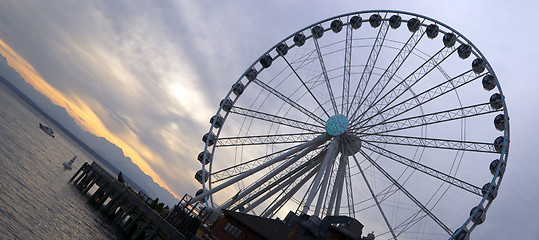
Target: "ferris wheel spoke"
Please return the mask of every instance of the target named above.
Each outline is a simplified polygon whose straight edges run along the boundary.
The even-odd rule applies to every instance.
[[[283,59],[287,64],[290,69],[291,69],[303,86],[311,96],[316,102],[320,108],[321,109],[322,109],[327,116],[328,117],[330,117],[329,113],[327,111],[322,105],[312,92],[310,88],[307,86],[305,82],[302,78],[297,72],[295,68],[291,65],[287,58],[282,54],[281,55]],[[321,57],[320,55],[319,57]]]
[[[346,30],[345,51],[344,55],[345,57],[344,62],[343,85],[343,89],[341,107],[341,112],[345,115],[345,110],[348,111],[349,98],[350,90],[351,65],[352,53],[352,43],[353,29],[350,23],[346,25]],[[346,22],[349,22],[350,17],[348,17]]]
[[[392,227],[388,220],[384,211],[378,199],[365,175],[355,155],[351,155],[355,161],[360,173],[361,174],[368,189],[371,194],[372,198],[376,204],[376,205],[386,224],[394,240],[398,239],[397,238]]]
[[[321,124],[322,124],[326,123],[321,118],[303,107],[296,102],[290,99],[281,93],[258,79],[255,79],[252,81],[261,87],[275,96],[279,98],[296,109],[301,112],[308,116],[312,119],[316,121]]]
[[[316,61],[318,57],[315,55],[316,51],[314,48],[313,50],[307,51],[309,52],[304,55],[303,55],[296,59],[291,62],[290,61],[290,65],[296,65],[296,67],[291,67],[291,68],[296,70],[297,71],[301,69],[304,69],[302,68],[308,66],[312,63]]]
[[[283,176],[285,176],[290,173],[291,175],[296,172],[307,166],[307,164],[303,165],[301,159],[308,154],[312,152],[319,146],[315,144],[308,147],[304,149],[300,152],[273,169],[251,184],[244,189],[240,191],[240,193],[221,207],[227,209],[237,202],[241,201],[245,198],[255,197],[258,193],[260,189],[271,188],[272,184],[276,184],[278,179]],[[291,170],[285,171],[288,168],[295,164]],[[319,154],[318,152],[315,152],[315,156]],[[308,157],[309,160],[312,157]]]
[[[325,81],[328,93],[329,93],[330,100],[332,104],[335,114],[338,114],[338,110],[333,92],[330,81],[323,58],[323,56],[321,52],[317,38],[313,37],[314,44],[316,48],[320,65]]]
[[[241,212],[247,212],[259,205],[263,202],[266,201],[280,191],[283,191],[292,185],[295,185],[311,171],[318,168],[322,159],[323,153],[322,153],[304,162],[298,167],[284,174],[278,178],[274,178],[271,183],[263,183],[259,190],[255,191],[251,194],[246,195],[242,200],[242,202],[238,203],[232,210],[251,202],[250,206],[246,208]]]
[[[438,85],[418,94],[415,96],[407,99],[402,102],[395,105],[379,112],[374,115],[368,119],[365,120],[365,123],[371,122],[376,117],[381,117],[382,121],[388,121],[407,112],[442,96],[484,76],[485,74],[478,75],[471,70],[465,72]]]
[[[382,21],[377,35],[363,71],[360,78],[351,101],[355,102],[356,98],[358,99],[362,99],[375,66],[382,48],[388,31],[389,29],[389,25],[387,21]],[[352,103],[347,111],[348,113],[351,111]],[[351,116],[350,119],[354,119]]]
[[[313,146],[319,146],[326,142],[329,138],[329,135],[323,134],[308,142],[302,144],[293,148],[282,154],[251,169],[247,170],[223,183],[219,185],[215,186],[192,199],[192,202],[196,202],[201,200],[235,183],[272,165],[276,163],[284,160],[304,149]]]
[[[412,201],[417,206],[425,213],[437,224],[446,232],[451,236],[453,235],[453,232],[440,220],[428,209],[418,200],[405,188],[399,183],[388,173],[375,161],[367,154],[362,150],[360,149],[359,151],[366,159],[394,185]]]
[[[418,162],[383,148],[376,145],[365,141],[362,147],[385,157],[399,163],[440,180],[447,183],[462,189],[479,196],[482,196],[482,192],[480,188],[457,178],[451,176],[447,174],[422,164]]]
[[[288,62],[288,58],[286,59],[287,61],[287,63],[291,69],[293,69],[297,71],[317,60],[317,58],[315,55],[316,50],[312,50],[308,53],[304,55],[303,55],[296,59],[291,62]],[[295,65],[296,65],[296,67],[292,66]]]
[[[394,194],[399,191],[399,190],[395,188],[396,187],[392,185],[388,185],[377,193],[376,196],[378,198],[380,203],[384,202],[386,200]],[[363,204],[369,201],[373,200],[373,198],[367,198],[356,204]],[[358,212],[360,212],[369,208],[374,207],[375,207],[375,204],[371,204],[373,205],[362,208],[364,209],[359,209]],[[398,179],[397,177],[397,180],[400,180],[400,175]],[[366,170],[368,169],[364,169],[364,171]],[[355,174],[360,174],[358,173],[357,173]]]
[[[428,215],[424,214],[420,214],[422,213],[421,211],[417,211],[414,215],[411,216],[400,224],[398,228],[402,229],[401,230],[398,234],[399,235],[411,228],[422,220]]]
[[[357,102],[354,113],[351,118],[353,119],[356,114],[364,111],[360,110],[366,106],[370,106],[380,95],[387,86],[390,81],[394,77],[396,73],[401,67],[423,37],[425,33],[424,28],[419,28],[419,30],[413,33],[407,41],[403,46],[376,83],[372,87],[364,98],[359,99]]]
[[[271,144],[276,144],[299,143],[307,142],[318,136],[322,135],[324,133],[297,133],[295,134],[282,134],[270,135],[248,136],[220,138],[218,138],[216,145],[218,147],[228,147],[252,145]]]
[[[422,212],[424,211],[420,210],[417,210],[413,215],[409,217],[404,220],[399,224],[395,226],[393,230],[396,232],[396,236],[398,237],[405,232],[414,225],[429,215],[426,214]],[[381,234],[379,235],[383,235],[389,233],[389,231]]]
[[[361,138],[364,142],[389,144],[410,146],[414,147],[418,147],[433,148],[454,150],[461,151],[469,151],[491,153],[500,153],[495,150],[493,143],[474,142],[472,141],[454,140],[440,139],[419,137],[401,136],[394,135],[372,134],[368,135],[363,135]]]
[[[228,112],[244,116],[261,120],[277,124],[307,131],[312,132],[323,132],[324,130],[323,126],[307,123],[303,121],[299,121],[292,119],[279,116],[262,112],[244,108],[235,106]]]
[[[386,108],[419,81],[429,74],[433,70],[439,66],[442,62],[449,58],[456,50],[455,46],[448,48],[442,48],[435,54],[390,90],[380,98],[372,103],[366,110],[352,120],[352,122],[366,122],[360,119],[372,119],[373,115],[375,115]]]
[[[423,211],[419,210],[416,213],[410,216],[404,220],[396,227],[395,226],[395,230],[400,229],[401,229],[399,233],[396,235],[398,236],[405,232],[412,227],[418,223],[428,215],[425,214],[421,212]],[[436,202],[431,208],[431,209],[435,207],[437,204]],[[434,198],[432,196],[428,203]],[[447,187],[445,191],[446,191],[450,188],[448,187]],[[440,186],[438,189],[442,188]]]
[[[375,124],[363,126],[355,128],[351,128],[352,132],[367,134],[376,133],[378,134],[424,126],[440,123],[466,118],[470,118],[491,113],[503,111],[503,109],[495,109],[491,107],[489,103],[483,103],[449,110],[426,114],[412,117],[389,121],[383,121]]]

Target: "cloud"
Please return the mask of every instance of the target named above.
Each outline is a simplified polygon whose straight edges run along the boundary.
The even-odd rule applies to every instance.
[[[477,45],[493,65],[508,99],[512,121],[512,152],[506,180],[499,195],[503,200],[505,187],[514,191],[515,196],[527,197],[519,191],[523,183],[532,182],[530,166],[534,166],[533,146],[537,145],[537,138],[530,133],[538,118],[529,105],[535,102],[535,94],[539,90],[534,81],[534,57],[539,53],[535,41],[539,32],[533,31],[535,3],[518,2],[510,3],[483,1],[471,3],[465,1],[427,2],[386,1],[369,3],[316,1],[272,2],[222,2],[162,1],[158,3],[143,1],[90,1],[82,2],[52,1],[3,1],[0,17],[0,37],[29,63],[19,62],[19,68],[34,69],[25,72],[28,76],[38,74],[49,84],[34,83],[37,88],[49,93],[51,98],[58,102],[72,102],[65,108],[74,113],[81,111],[83,118],[74,118],[91,131],[107,131],[125,144],[125,153],[130,155],[133,150],[145,163],[138,163],[150,168],[177,194],[181,195],[199,187],[192,176],[200,166],[195,156],[203,147],[200,137],[209,129],[209,119],[233,83],[246,68],[265,51],[292,32],[327,17],[358,10],[392,8],[416,12],[441,20],[461,32]],[[510,200],[499,201],[504,206],[510,206]],[[509,177],[513,174],[518,174],[518,181]],[[528,198],[536,198],[538,194],[530,193]]]
[[[171,34],[170,19],[164,19],[171,14],[162,14],[159,9],[146,7],[142,5],[125,5],[116,2],[104,4],[99,3],[74,6],[70,12],[62,12],[63,5],[31,6],[13,2],[12,8],[25,9],[26,12],[41,11],[51,13],[46,17],[36,14],[41,26],[30,26],[25,34],[49,36],[43,39],[38,39],[43,47],[40,52],[46,56],[35,58],[24,50],[38,70],[52,86],[70,94],[71,98],[87,114],[79,124],[86,124],[86,128],[94,133],[101,129],[107,129],[109,133],[117,137],[109,137],[110,141],[123,148],[126,154],[137,155],[145,161],[134,161],[153,177],[168,175],[169,182],[173,182],[179,174],[170,172],[168,166],[171,162],[186,162],[194,169],[198,168],[195,158],[198,150],[194,151],[191,142],[176,140],[190,138],[199,139],[213,108],[210,104],[206,103],[202,83],[195,67],[184,59],[189,59],[180,46],[185,39]],[[177,122],[189,123],[181,128],[169,128]],[[184,182],[194,182],[192,176],[182,176]],[[179,144],[170,149],[166,142]],[[181,195],[186,189],[173,191]],[[102,121],[98,124],[90,126],[96,120]],[[153,172],[152,168],[158,168],[159,174]],[[173,129],[179,132],[162,133]],[[50,60],[40,61],[48,55]],[[192,129],[199,129],[202,131],[193,133]],[[153,167],[145,166],[146,162],[151,163]],[[63,68],[52,67],[57,64]],[[121,146],[120,139],[126,146]],[[56,92],[48,90],[49,94]],[[126,13],[119,16],[119,12]]]
[[[0,39],[0,54],[6,57],[8,64],[12,67],[30,84],[39,92],[48,97],[54,104],[64,108],[68,113],[77,123],[80,127],[98,137],[102,137],[123,150],[125,156],[128,157],[156,182],[165,188],[170,190],[170,188],[153,169],[148,163],[146,159],[154,160],[155,158],[149,149],[140,143],[137,136],[131,132],[126,136],[125,132],[121,138],[115,134],[111,133],[101,120],[89,106],[76,96],[67,96],[50,85],[42,78],[28,62],[21,57],[2,41]]]

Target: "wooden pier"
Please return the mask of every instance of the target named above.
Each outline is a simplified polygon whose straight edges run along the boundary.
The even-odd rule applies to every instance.
[[[125,186],[94,162],[92,164],[84,163],[82,167],[76,172],[70,180],[76,188],[84,194],[89,194],[88,202],[93,207],[115,227],[119,230],[125,239],[130,239],[134,240],[143,239],[147,240],[176,239],[185,239],[185,237],[174,227],[147,205]],[[92,189],[96,191],[88,192]]]

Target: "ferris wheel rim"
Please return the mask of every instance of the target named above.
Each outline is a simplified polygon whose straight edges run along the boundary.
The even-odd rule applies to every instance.
[[[360,11],[343,14],[322,20],[297,31],[280,41],[263,54],[249,66],[236,82],[237,83],[244,79],[249,70],[254,68],[260,60],[278,47],[282,43],[294,37],[297,33],[301,33],[314,27],[335,19],[363,14],[388,13],[403,14],[425,19],[440,25],[446,28],[460,37],[458,41],[462,43],[468,43],[473,49],[472,53],[486,62],[486,70],[493,75],[496,80],[496,85],[497,91],[501,94],[505,121],[503,148],[500,154],[499,160],[506,165],[507,161],[509,144],[509,120],[505,99],[499,81],[490,64],[477,47],[463,35],[449,26],[437,20],[421,15],[403,11],[381,10],[370,10],[368,11]],[[489,194],[492,190],[493,186],[499,187],[503,176],[500,172],[503,165],[499,164],[491,181],[490,180],[491,186],[488,190]],[[473,214],[464,223],[451,237],[458,235],[461,229],[468,231],[467,227],[472,220]],[[477,206],[482,206],[486,201],[485,212],[487,211],[492,202],[487,199],[488,194],[485,195]],[[204,153],[208,150],[210,140],[208,137],[205,142]],[[213,133],[215,121],[213,121],[210,127],[209,133]],[[232,88],[225,97],[226,100],[231,96],[233,96]],[[215,116],[219,115],[222,110],[222,105],[220,105]],[[473,230],[477,224],[474,223],[470,228],[469,231]],[[219,138],[221,130],[220,128],[215,136]],[[212,164],[210,161],[209,168],[209,173],[211,173]],[[225,123],[229,113],[227,112],[224,117]],[[212,147],[211,153],[214,153],[216,145]],[[212,196],[210,195],[210,202],[213,204]],[[210,180],[208,188],[211,189],[211,182]],[[202,183],[204,189],[206,188],[205,183]],[[246,86],[247,87],[250,82],[249,80]],[[204,163],[202,169],[205,170]],[[421,27],[425,27],[423,23]],[[274,58],[278,58],[281,56],[277,56]],[[313,37],[312,35],[307,38]]]

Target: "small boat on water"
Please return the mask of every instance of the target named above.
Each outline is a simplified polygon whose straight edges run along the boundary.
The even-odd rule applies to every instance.
[[[70,161],[66,162],[63,163],[65,169],[71,170],[72,169],[72,165],[75,160],[77,157],[78,156],[74,156]]]
[[[46,133],[50,136],[53,137],[54,137],[54,130],[51,128],[47,126],[42,124],[43,123],[39,123],[40,128]]]

